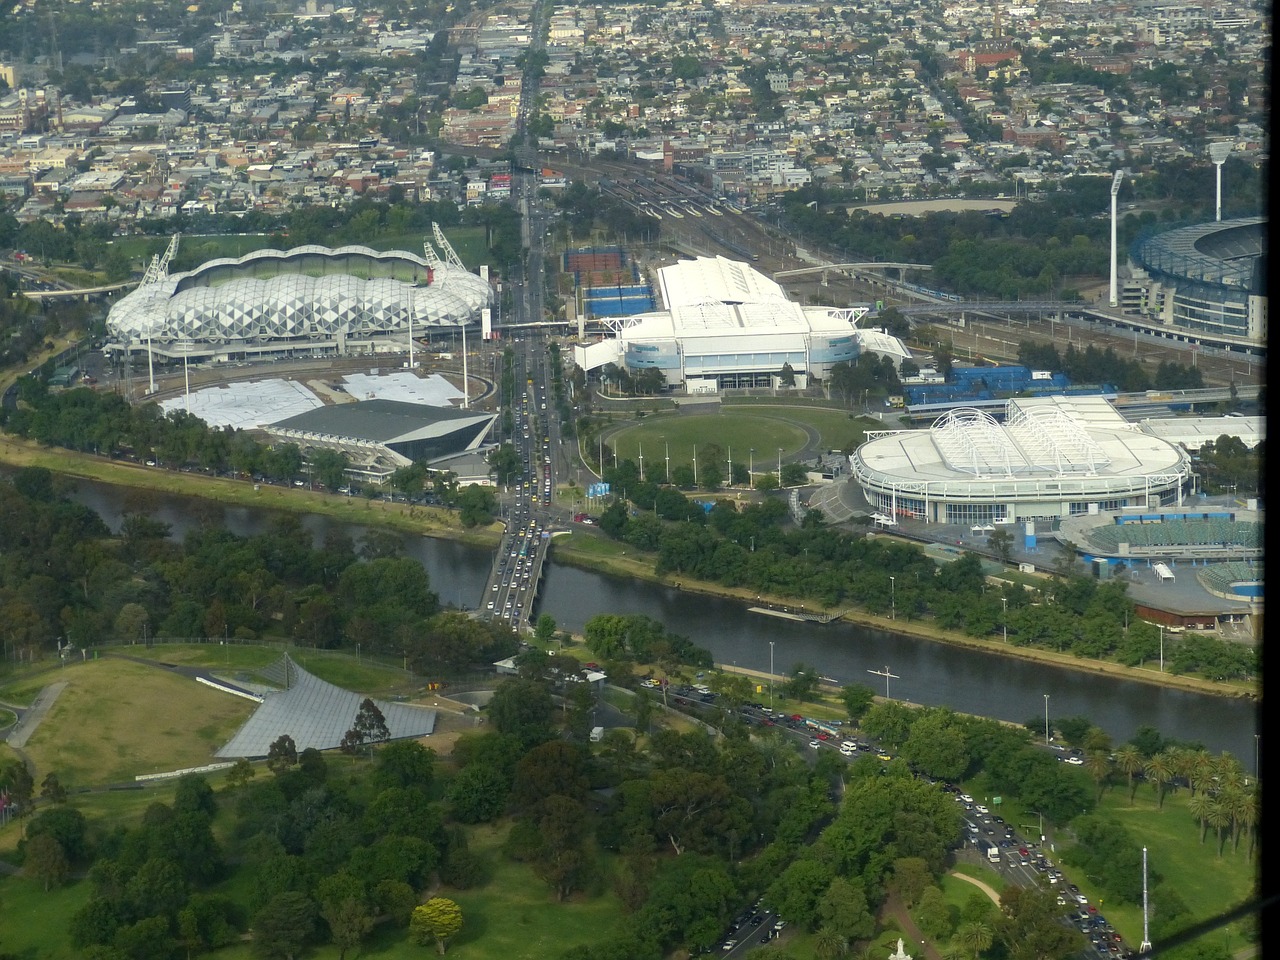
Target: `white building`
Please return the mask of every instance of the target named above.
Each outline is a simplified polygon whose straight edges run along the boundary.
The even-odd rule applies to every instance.
[[[633,373],[652,368],[661,370],[669,385],[683,385],[692,392],[708,392],[723,387],[769,387],[787,363],[795,373],[801,387],[808,376],[825,379],[832,365],[841,362],[853,363],[865,349],[895,357],[899,362],[910,354],[897,339],[854,326],[867,311],[865,307],[806,307],[789,300],[780,286],[746,264],[721,257],[698,257],[659,270],[659,292],[666,309],[611,321],[615,336],[575,349],[575,362],[587,372],[613,362]]]

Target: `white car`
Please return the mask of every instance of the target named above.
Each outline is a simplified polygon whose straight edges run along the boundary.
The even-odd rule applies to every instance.
[[[815,750],[819,749],[821,745],[820,741],[816,739],[809,741],[809,747]]]
[[[1065,763],[1076,766],[1080,766],[1084,764],[1083,758],[1071,756],[1069,757],[1063,758]]]
[[[989,809],[985,806],[981,804],[975,805],[975,810],[980,814],[985,815],[989,815]]]
[[[964,803],[970,804],[973,803],[973,798],[969,795],[962,792],[959,796],[959,800]]]

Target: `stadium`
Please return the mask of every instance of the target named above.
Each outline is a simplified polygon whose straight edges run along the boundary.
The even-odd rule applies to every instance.
[[[1180,446],[1140,431],[1123,419],[1103,398],[1053,396],[1013,399],[1007,402],[1003,424],[977,408],[956,408],[925,429],[866,432],[867,441],[850,456],[852,478],[883,523],[902,517],[931,523],[981,525],[1055,519],[1138,506],[1148,509],[1182,501],[1192,482],[1191,458]]]
[[[1129,251],[1134,278],[1126,283],[1123,301],[1124,312],[1136,313],[1170,327],[1230,344],[1263,348],[1267,339],[1266,244],[1267,218],[1253,217],[1207,223],[1158,232],[1143,233]]]
[[[809,375],[822,380],[836,362],[852,363],[866,350],[894,358],[896,364],[910,355],[899,340],[876,331],[856,329],[855,323],[868,312],[865,308],[806,307],[788,300],[780,286],[745,263],[718,256],[682,261],[659,270],[659,290],[665,309],[606,321],[615,335],[592,344],[575,347],[575,362],[586,372],[614,363],[634,374],[649,369],[660,369],[668,385],[683,385],[689,393],[713,393],[722,388],[771,387],[788,363],[796,374],[796,384],[803,388]]]
[[[157,357],[222,360],[295,355],[354,354],[404,350],[411,327],[456,326],[476,322],[493,297],[487,280],[466,270],[438,228],[435,239],[445,252],[443,259],[426,241],[423,258],[404,251],[379,252],[363,246],[329,248],[307,244],[287,251],[259,250],[236,259],[215,259],[187,272],[168,275],[167,265],[177,248],[176,236],[163,258],[155,257],[139,287],[114,304],[106,320],[112,351],[148,351]]]

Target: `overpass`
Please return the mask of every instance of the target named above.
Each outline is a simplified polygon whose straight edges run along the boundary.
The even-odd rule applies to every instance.
[[[34,301],[43,301],[82,298],[86,299],[92,295],[107,294],[130,288],[138,284],[140,280],[129,280],[117,283],[86,288],[43,290],[22,290],[23,295],[27,298]]]
[[[1257,385],[1236,385],[1234,389],[1230,386],[1161,391],[1157,390],[1111,394],[1103,394],[1127,420],[1136,421],[1155,416],[1167,415],[1172,408],[1221,403],[1236,400],[1252,401],[1257,399],[1261,388]],[[987,400],[958,400],[912,405],[906,408],[906,417],[916,423],[930,421],[959,407],[969,407],[986,410],[994,414],[1004,410],[1008,398],[994,398]]]
[[[931,271],[933,266],[926,264],[875,261],[877,262],[867,262],[824,264],[815,266],[779,271],[773,274],[773,279],[778,280],[815,274],[820,274],[824,285],[830,272],[855,274],[882,272],[886,270],[895,270],[901,273],[910,270]]]

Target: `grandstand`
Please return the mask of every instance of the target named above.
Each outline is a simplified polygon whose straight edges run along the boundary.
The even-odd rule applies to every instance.
[[[1255,513],[1230,511],[1176,511],[1129,513],[1105,513],[1063,521],[1058,533],[1059,540],[1075,543],[1083,552],[1096,557],[1131,559],[1247,560],[1261,557],[1263,549],[1262,524]]]
[[[1227,599],[1261,599],[1263,595],[1264,571],[1264,564],[1262,560],[1255,561],[1234,561],[1203,566],[1197,573],[1197,578],[1203,587],[1212,594]]]

